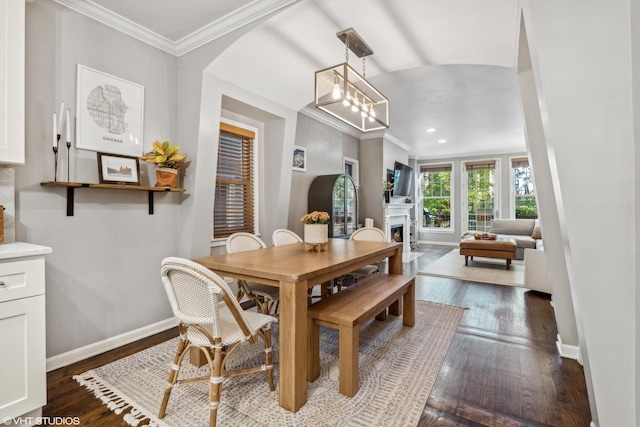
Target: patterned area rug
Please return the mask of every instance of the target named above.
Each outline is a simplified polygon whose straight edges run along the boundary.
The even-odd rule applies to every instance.
[[[423,270],[416,273],[420,275],[440,277],[456,279],[468,281],[521,287],[524,286],[524,266],[522,261],[518,260],[513,260],[509,270],[505,270],[505,260],[480,257],[474,257],[473,262],[470,258],[467,267],[464,262],[464,256],[459,254],[459,249],[454,249],[440,258],[426,266]]]
[[[274,350],[276,391],[270,393],[264,372],[225,379],[218,415],[218,426],[415,426],[437,377],[464,310],[458,307],[416,300],[416,325],[412,328],[404,327],[400,317],[391,316],[384,322],[374,320],[362,327],[360,334],[360,390],[352,399],[338,393],[338,339],[337,330],[321,327],[321,377],[312,383],[308,383],[308,402],[295,414],[278,407],[278,327],[274,331]],[[173,389],[165,418],[158,421],[157,414],[177,342],[176,338],[159,345],[74,377],[77,382],[90,390],[116,413],[126,413],[125,418],[131,425],[174,426],[186,427],[209,425],[207,384],[189,385]],[[245,363],[261,363],[263,356],[258,346],[242,345],[231,359]],[[197,369],[185,361],[180,375],[208,375],[208,367]]]

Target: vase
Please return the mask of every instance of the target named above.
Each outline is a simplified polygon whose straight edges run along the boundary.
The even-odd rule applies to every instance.
[[[328,242],[328,224],[304,224],[304,242],[310,244],[319,244]]]
[[[156,175],[157,181],[155,187],[164,187],[177,188],[177,170],[170,168],[156,168]]]

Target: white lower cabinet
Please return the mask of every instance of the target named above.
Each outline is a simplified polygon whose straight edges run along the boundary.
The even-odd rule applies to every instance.
[[[46,404],[46,339],[44,254],[52,252],[50,248],[22,243],[0,244],[0,344],[2,348],[0,352],[0,420],[15,418],[40,408]]]

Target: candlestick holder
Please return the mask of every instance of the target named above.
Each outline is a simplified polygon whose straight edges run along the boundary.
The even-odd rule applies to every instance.
[[[58,182],[57,181],[57,177],[58,161],[58,146],[56,145],[57,146],[53,146],[54,158],[54,181]],[[61,135],[59,134],[57,134],[57,141],[59,142]]]
[[[69,141],[66,142],[67,152],[67,182],[70,182],[70,152],[71,142]]]

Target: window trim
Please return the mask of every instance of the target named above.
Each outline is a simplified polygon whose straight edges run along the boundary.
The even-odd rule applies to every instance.
[[[260,221],[260,197],[259,190],[260,174],[259,161],[260,157],[259,144],[260,134],[258,128],[245,123],[226,118],[220,118],[219,129],[222,124],[236,128],[241,131],[243,130],[254,134],[252,150],[253,154],[253,196],[254,218],[254,234],[260,235],[261,231],[259,227]],[[226,237],[215,238],[215,226],[212,231],[211,247],[217,247],[226,245]],[[214,206],[215,208],[215,193],[217,169],[217,157],[216,159],[216,173],[213,177]],[[213,208],[211,214],[212,227],[214,221],[213,216]],[[218,132],[218,145],[220,137],[220,129]]]
[[[427,170],[423,171],[423,169],[427,169],[442,166],[446,167],[450,169],[451,184],[450,205],[450,228],[429,228],[423,226],[422,215],[420,215],[420,219],[416,221],[419,225],[418,229],[420,232],[424,232],[442,234],[454,234],[456,231],[456,225],[455,216],[457,211],[455,202],[456,198],[456,164],[452,161],[444,161],[446,162],[424,163],[418,164],[419,182],[420,187],[419,191],[419,195],[416,208],[416,212],[422,212],[422,208],[424,205],[424,194],[422,189],[423,185],[423,172],[430,172]]]
[[[351,165],[352,169],[353,172],[351,177],[357,189],[358,188],[360,187],[359,182],[359,162],[358,160],[346,157],[343,157],[343,172],[347,164]]]
[[[514,167],[522,167],[526,166],[523,164],[525,161],[527,166],[531,168],[531,176],[533,179],[533,170],[531,162],[527,156],[514,156],[509,158],[509,189],[510,187],[509,196],[509,218],[516,218],[516,204],[515,181],[515,177],[513,171]],[[537,207],[537,199],[535,187],[535,178],[533,182],[534,188],[534,193],[533,197],[535,198]],[[539,209],[538,211],[538,217],[539,215]]]
[[[461,211],[460,215],[461,225],[460,229],[462,233],[468,231],[468,183],[467,166],[472,166],[472,168],[476,168],[480,165],[485,165],[490,166],[494,171],[494,218],[500,218],[502,200],[501,193],[501,160],[498,158],[490,158],[486,159],[461,160],[460,164],[461,194],[460,201]]]

